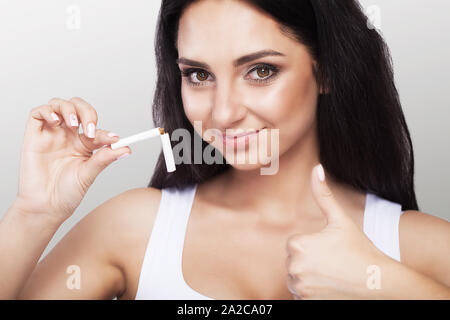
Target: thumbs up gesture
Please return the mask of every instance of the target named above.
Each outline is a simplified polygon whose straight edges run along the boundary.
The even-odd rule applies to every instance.
[[[327,224],[321,231],[311,234],[295,234],[288,238],[286,248],[288,253],[286,264],[288,272],[287,281],[287,286],[295,299],[369,299],[374,290],[370,290],[366,284],[369,276],[368,267],[374,265],[382,265],[388,257],[375,247],[363,232],[343,210],[335,198],[326,181],[324,169],[320,164],[313,168],[311,179],[311,188],[316,202],[327,220]]]

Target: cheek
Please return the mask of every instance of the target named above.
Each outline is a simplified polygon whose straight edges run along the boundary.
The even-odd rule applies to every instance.
[[[314,121],[317,102],[318,90],[315,80],[312,74],[308,73],[293,73],[278,78],[275,83],[266,87],[262,87],[258,95],[253,96],[258,100],[253,103],[248,103],[257,107],[259,111],[255,111],[269,123],[271,127],[280,129],[280,138],[283,133],[297,135],[311,125]]]

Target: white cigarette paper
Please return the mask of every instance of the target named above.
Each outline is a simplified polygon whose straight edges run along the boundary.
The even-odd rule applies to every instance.
[[[150,130],[121,139],[118,142],[111,144],[111,149],[115,150],[116,149],[126,146],[128,146],[131,144],[144,140],[161,135],[161,131],[160,128],[155,128]]]
[[[174,158],[168,133],[164,133],[166,134],[161,135],[162,147],[164,155],[167,171],[168,172],[172,172],[176,170]]]
[[[169,134],[164,132],[164,128],[153,128],[155,129],[148,130],[119,140],[118,142],[111,144],[111,149],[115,150],[116,149],[126,146],[128,146],[134,143],[154,137],[160,136],[162,144],[163,153],[164,155],[166,166],[168,172],[172,172],[176,170],[175,163],[170,141]]]

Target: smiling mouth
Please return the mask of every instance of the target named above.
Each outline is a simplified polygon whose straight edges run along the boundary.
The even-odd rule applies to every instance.
[[[256,130],[247,132],[245,132],[233,135],[228,135],[224,133],[222,135],[223,139],[230,140],[236,140],[236,139],[251,135],[256,134],[260,131],[266,128],[266,127]]]

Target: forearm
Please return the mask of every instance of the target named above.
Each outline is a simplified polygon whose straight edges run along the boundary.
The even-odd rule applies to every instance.
[[[13,299],[17,297],[39,260],[46,247],[61,224],[51,221],[41,215],[24,214],[14,203],[8,210],[0,221],[0,299]]]
[[[424,275],[407,266],[396,261],[392,260],[385,263],[381,268],[381,288],[377,290],[373,290],[378,299],[395,299],[399,300],[408,299],[422,300],[431,299],[450,299],[450,288],[445,285],[440,283],[435,280]]]

